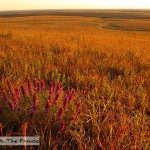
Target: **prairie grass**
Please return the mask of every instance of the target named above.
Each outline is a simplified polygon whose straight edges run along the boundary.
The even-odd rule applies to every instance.
[[[0,135],[7,135],[39,135],[41,138],[41,144],[38,149],[85,149],[89,150],[100,149],[104,150],[127,149],[139,150],[142,149],[148,150],[150,148],[149,141],[149,124],[150,106],[149,102],[150,96],[150,47],[149,32],[127,31],[122,31],[106,29],[102,28],[105,23],[103,19],[83,17],[36,16],[37,17],[27,17],[0,19],[0,49]],[[32,86],[35,78],[39,81],[44,81],[46,88],[48,87],[50,82],[61,82],[64,93],[74,88],[74,101],[68,106],[68,110],[64,113],[62,122],[55,118],[62,105],[62,97],[57,105],[53,104],[53,106],[48,113],[48,115],[43,115],[44,109],[48,94],[48,89],[37,94],[38,102],[37,114],[32,118],[28,117],[32,104],[33,96],[24,97],[21,94],[20,103],[22,111],[19,114],[15,106],[13,111],[4,101],[3,95],[5,90],[11,100],[11,92],[5,79],[9,79],[13,88],[17,87],[20,89],[22,84],[29,76]],[[95,21],[99,22],[99,26],[95,25]],[[26,127],[26,131],[22,131],[24,126]],[[5,150],[10,147],[1,147]],[[62,114],[63,110],[59,112]],[[30,147],[32,149],[36,148]]]

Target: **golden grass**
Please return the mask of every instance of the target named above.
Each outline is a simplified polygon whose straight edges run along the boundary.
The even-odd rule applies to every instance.
[[[131,31],[129,30],[134,31],[148,31],[149,33],[150,29],[150,21],[145,19],[146,20],[142,19],[144,20],[140,19],[142,20],[138,19],[139,20],[135,19],[124,19],[126,20],[121,19],[115,20],[111,19],[109,20],[109,19],[107,20],[108,24],[107,26],[113,29],[127,30]]]
[[[64,132],[61,136],[54,139],[55,132],[49,129],[49,138],[46,142],[48,148],[59,149],[60,145],[64,149],[93,149],[136,149],[149,149],[149,116],[150,112],[149,108],[150,78],[150,47],[149,32],[141,32],[112,30],[102,28],[106,23],[103,19],[78,17],[41,16],[39,17],[25,17],[5,19],[0,18],[0,47],[0,91],[7,88],[4,80],[7,78],[18,84],[27,77],[43,79],[47,82],[55,80],[62,82],[65,89],[75,88],[76,92],[76,101],[81,101],[82,112],[80,118],[73,124],[71,128]],[[29,122],[28,127],[32,129],[34,127],[42,137],[42,128],[34,123],[32,127]],[[10,127],[5,127],[5,133],[9,133]],[[0,97],[0,106],[3,102],[2,97]],[[0,123],[3,127],[3,119],[0,119]],[[138,25],[141,26],[140,21],[137,21]],[[5,114],[0,114],[3,118]],[[27,133],[30,132],[28,128]],[[123,21],[120,25],[124,24]]]

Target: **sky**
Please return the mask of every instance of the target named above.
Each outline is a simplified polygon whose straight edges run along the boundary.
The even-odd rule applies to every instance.
[[[150,9],[150,0],[0,0],[0,11],[5,10],[18,10],[35,9]]]

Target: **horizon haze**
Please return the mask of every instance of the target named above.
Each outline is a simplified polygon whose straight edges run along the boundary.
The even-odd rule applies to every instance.
[[[26,10],[51,9],[150,9],[150,1],[148,0],[132,0],[134,1],[126,0],[121,1],[117,0],[111,0],[107,1],[101,0],[102,1],[96,0],[92,0],[94,1],[88,0],[83,0],[82,2],[78,0],[50,0],[52,1],[46,0],[33,0],[32,2],[28,0],[15,0],[11,1],[5,0],[0,0],[1,4],[0,7],[0,11],[17,10]]]

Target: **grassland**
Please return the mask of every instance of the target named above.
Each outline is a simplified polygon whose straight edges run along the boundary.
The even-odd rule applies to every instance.
[[[86,149],[92,150],[96,149],[109,150],[129,149],[138,150],[147,150],[150,148],[149,141],[149,128],[150,106],[149,102],[150,98],[150,45],[150,27],[149,29],[150,20],[149,11],[105,11],[101,12],[97,11],[58,11],[4,12],[0,12],[0,109],[0,135],[39,135],[41,138],[41,145],[37,148],[42,149]],[[28,85],[29,79],[32,87],[35,78],[39,81],[44,81],[45,85],[45,89],[36,93],[39,99],[38,110],[33,119],[29,117],[30,111],[32,107],[32,99],[35,95],[29,90],[30,95],[25,98],[22,94],[19,100],[19,104],[22,110],[22,114],[18,113],[18,108],[11,110],[6,102],[4,92],[15,103],[10,87],[14,91],[22,86],[22,82]],[[48,115],[44,115],[44,106],[47,101],[49,83],[54,82],[62,83],[63,90],[58,104],[53,103]],[[56,115],[62,107],[63,95],[74,88],[74,101],[69,104],[60,120],[56,119]],[[62,122],[65,122],[65,129],[59,128]],[[4,146],[3,149],[8,149],[13,148]],[[55,100],[56,94],[54,90],[53,96]],[[69,119],[76,116],[73,121]],[[27,129],[23,128],[27,124]],[[38,147],[29,147],[35,149]]]

